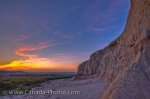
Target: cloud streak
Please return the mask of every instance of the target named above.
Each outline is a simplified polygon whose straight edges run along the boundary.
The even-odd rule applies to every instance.
[[[73,33],[69,33],[73,35],[70,35],[66,33],[56,31],[51,34],[53,35],[61,38],[68,39],[73,39],[78,37],[82,35],[83,33],[84,32],[80,31]]]
[[[41,43],[35,46],[29,46],[23,47],[16,49],[15,54],[19,56],[25,57],[31,59],[36,58],[40,57],[39,56],[32,54],[26,53],[30,51],[35,51],[44,49],[52,46],[56,44],[54,43],[50,43],[52,44],[46,43]]]
[[[68,63],[69,59],[73,56],[69,56],[71,55],[64,53],[66,54],[59,54],[55,56],[59,56],[60,57],[56,57],[54,58],[58,58],[60,59],[47,58],[38,56],[38,55],[28,53],[31,52],[41,50],[46,48],[51,47],[57,44],[58,43],[41,43],[34,46],[27,46],[21,47],[16,49],[15,54],[22,57],[26,58],[28,59],[20,60],[15,60],[7,64],[1,65],[0,64],[0,69],[7,70],[15,70],[32,71],[74,71],[78,68],[77,67],[76,63],[72,62],[72,61]],[[68,59],[67,61],[66,63],[66,59]]]

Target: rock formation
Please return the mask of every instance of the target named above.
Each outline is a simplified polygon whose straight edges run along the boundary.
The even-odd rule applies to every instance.
[[[108,88],[100,99],[150,99],[150,0],[131,0],[131,8],[129,12],[127,23],[127,24],[122,34],[115,40],[103,49],[95,52],[91,55],[90,59],[86,61],[79,65],[78,71],[76,75],[76,79],[80,79],[95,75],[104,79],[110,82],[110,84]]]

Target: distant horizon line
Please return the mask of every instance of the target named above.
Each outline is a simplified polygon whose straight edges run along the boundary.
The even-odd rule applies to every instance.
[[[4,71],[17,72],[42,72],[40,73],[45,72],[74,72],[74,73],[78,71],[30,71],[18,70],[0,70],[0,71]]]

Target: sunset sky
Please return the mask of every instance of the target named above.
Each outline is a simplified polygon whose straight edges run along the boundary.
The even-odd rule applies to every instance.
[[[120,35],[124,28],[129,9],[129,0],[0,0],[0,70],[6,70],[39,71],[76,71],[79,64],[83,61],[89,59],[91,53],[95,51],[104,47],[118,36]]]

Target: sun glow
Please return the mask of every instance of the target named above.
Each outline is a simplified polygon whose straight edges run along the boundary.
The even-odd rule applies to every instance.
[[[59,64],[56,62],[48,60],[50,59],[42,58],[37,58],[39,59],[24,60],[16,60],[11,62],[11,63],[3,65],[0,65],[0,69],[7,70],[16,70],[31,71],[35,71],[39,70],[43,71],[41,70],[46,71],[72,71],[76,70],[76,66],[75,65],[71,66],[68,64],[64,65],[66,64]]]
[[[48,58],[41,57],[37,55],[26,53],[29,51],[33,51],[40,50],[46,48],[50,46],[50,44],[43,43],[38,45],[33,47],[34,46],[28,46],[21,48],[16,49],[15,54],[22,57],[27,58],[23,60],[15,60],[7,64],[1,65],[0,64],[0,69],[3,70],[15,70],[32,71],[41,71],[39,70],[44,71],[75,71],[77,69],[75,64],[72,63],[58,62],[56,60]]]

